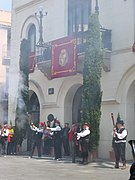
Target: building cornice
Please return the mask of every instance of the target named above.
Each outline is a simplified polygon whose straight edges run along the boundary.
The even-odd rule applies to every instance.
[[[45,0],[37,0],[39,1],[35,0],[32,0],[32,1],[24,4],[16,8],[15,9],[16,14],[17,13],[25,9],[30,7],[41,3],[42,2],[47,1]]]
[[[130,47],[128,48],[126,48],[112,51],[111,54],[111,55],[115,55],[120,54],[132,52],[132,48]]]
[[[42,105],[42,109],[49,108],[59,108],[58,104],[55,102],[47,102],[49,103],[45,102],[47,103]]]
[[[115,104],[121,104],[115,99],[103,99],[102,101],[102,105]]]
[[[0,22],[0,28],[5,29],[11,29],[11,24],[9,25],[5,25],[5,24]]]

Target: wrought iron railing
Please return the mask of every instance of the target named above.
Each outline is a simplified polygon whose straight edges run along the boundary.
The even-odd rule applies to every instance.
[[[102,47],[104,49],[110,50],[111,51],[112,50],[111,35],[112,31],[104,28],[102,28],[100,29],[101,33],[101,37]],[[76,34],[77,44],[77,54],[82,53],[84,52],[85,54],[86,50],[86,40],[88,36],[88,31],[84,32],[80,32]],[[36,62],[39,63],[45,61],[51,60],[51,42],[47,43],[46,42],[46,47],[44,52],[43,57],[38,57],[37,55],[36,59]]]

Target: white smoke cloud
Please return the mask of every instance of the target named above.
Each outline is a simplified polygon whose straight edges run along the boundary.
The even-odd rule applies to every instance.
[[[25,80],[26,76],[25,74],[21,72],[19,75],[19,79],[18,90],[17,105],[18,109],[18,114],[17,112],[16,117],[17,121],[16,121],[18,128],[23,128],[25,124],[28,119],[28,115],[26,111],[27,107],[26,109],[26,105],[23,99],[22,92],[28,93],[26,92],[28,92],[28,88],[25,84]]]

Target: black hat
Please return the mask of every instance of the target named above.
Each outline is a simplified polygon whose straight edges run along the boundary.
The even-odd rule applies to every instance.
[[[117,123],[117,124],[121,124],[124,125],[124,122],[121,118]]]
[[[50,121],[53,121],[54,119],[54,118],[53,114],[49,114],[47,118],[49,122]]]

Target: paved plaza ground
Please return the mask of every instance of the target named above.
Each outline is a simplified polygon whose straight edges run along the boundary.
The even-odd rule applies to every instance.
[[[35,157],[31,159],[30,159],[26,156],[1,156],[0,159],[1,164],[0,167],[0,180],[128,180],[129,178],[129,171],[131,164],[127,164],[127,168],[125,170],[119,169],[114,169],[114,162],[105,161],[101,160],[97,160],[96,162],[92,162],[87,165],[81,165],[78,163],[72,163],[70,159],[64,158],[60,161],[53,160],[52,157],[44,157],[40,159],[39,159]]]

